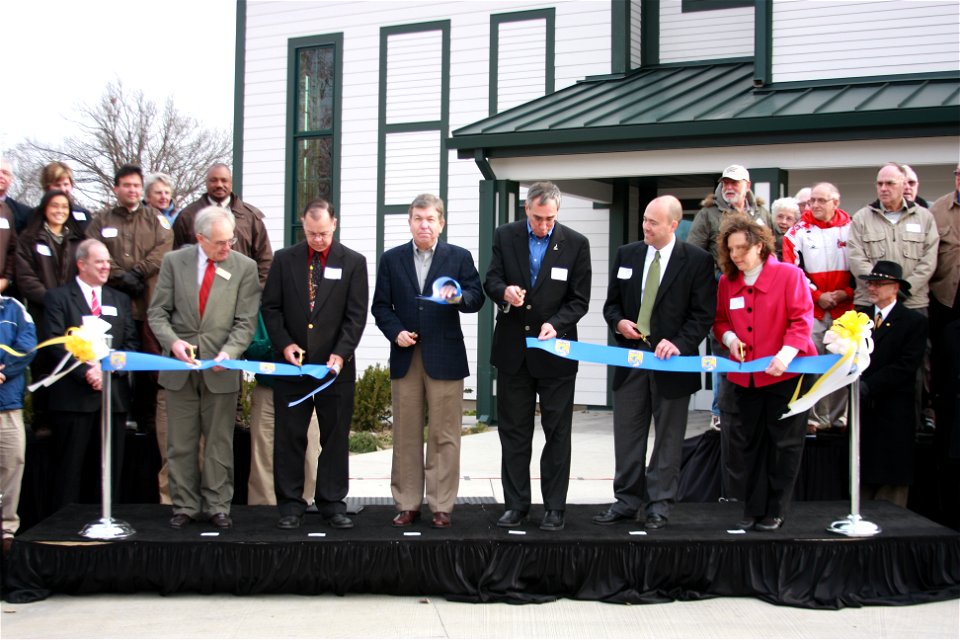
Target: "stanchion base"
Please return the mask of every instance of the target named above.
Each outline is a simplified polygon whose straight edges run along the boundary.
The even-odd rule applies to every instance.
[[[878,534],[882,531],[879,526],[871,522],[864,520],[860,516],[850,515],[846,519],[833,522],[827,529],[827,531],[851,537],[870,537]]]
[[[106,540],[123,539],[131,536],[136,533],[135,529],[130,525],[124,521],[112,518],[101,518],[100,520],[86,524],[79,534],[82,536],[93,539]]]

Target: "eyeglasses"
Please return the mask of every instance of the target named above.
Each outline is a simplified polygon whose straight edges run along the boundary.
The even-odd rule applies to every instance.
[[[235,246],[239,240],[235,237],[228,240],[220,241],[211,241],[209,237],[204,236],[206,240],[218,248],[225,248]]]
[[[823,198],[811,197],[809,201],[808,200],[809,204],[825,204],[834,200],[831,198]]]
[[[324,238],[332,236],[332,232],[328,231],[324,232],[313,232],[304,230],[304,235],[306,238],[319,240]]]
[[[918,185],[918,181],[916,180],[908,180],[907,179],[906,184],[912,186],[916,186]]]

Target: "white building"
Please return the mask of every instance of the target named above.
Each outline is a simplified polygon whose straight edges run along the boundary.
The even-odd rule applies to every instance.
[[[238,1],[234,175],[236,190],[268,215],[267,225],[276,248],[296,240],[298,214],[307,200],[320,195],[333,202],[340,216],[340,241],[368,256],[372,286],[381,251],[408,240],[406,208],[416,194],[432,191],[448,203],[447,240],[471,250],[483,277],[496,224],[523,215],[517,206],[525,184],[542,178],[556,181],[566,193],[560,219],[590,237],[594,271],[591,309],[580,325],[580,340],[606,344],[608,333],[601,316],[611,254],[622,243],[638,239],[638,218],[649,199],[665,192],[679,196],[691,215],[727,165],[738,162],[750,168],[756,193],[768,200],[824,179],[839,185],[843,207],[851,212],[873,199],[875,170],[888,160],[910,163],[921,176],[921,194],[932,200],[952,189],[952,173],[960,154],[960,4],[955,0],[618,0],[447,2]],[[464,318],[472,375],[465,383],[482,416],[492,411],[493,371],[487,362],[494,310],[490,304],[478,316]],[[609,405],[607,370],[584,364],[577,382],[578,404]],[[359,368],[387,362],[389,347],[371,319],[357,354]]]

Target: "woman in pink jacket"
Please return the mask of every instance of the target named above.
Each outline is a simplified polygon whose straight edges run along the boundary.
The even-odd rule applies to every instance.
[[[743,518],[738,527],[772,532],[782,525],[801,461],[807,412],[780,420],[801,380],[798,375],[784,372],[795,357],[817,355],[816,348],[810,337],[813,323],[813,302],[802,271],[797,267],[778,261],[774,254],[774,242],[770,229],[741,216],[733,216],[724,222],[717,239],[719,262],[724,273],[719,282],[714,332],[717,339],[727,346],[734,360],[747,362],[773,356],[763,373],[727,373],[733,385],[742,423],[739,432],[731,435],[731,443],[742,448],[747,484]]]

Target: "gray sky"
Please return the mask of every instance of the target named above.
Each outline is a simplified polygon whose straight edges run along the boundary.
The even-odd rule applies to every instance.
[[[27,137],[54,144],[72,133],[77,105],[97,102],[108,82],[122,80],[126,91],[143,90],[147,97],[161,105],[172,95],[179,110],[209,126],[231,130],[233,107],[236,3],[232,0],[168,0],[162,3],[107,0],[54,0],[47,2],[32,0],[8,0],[0,11],[2,20],[3,98],[0,102],[0,149],[12,146]]]

